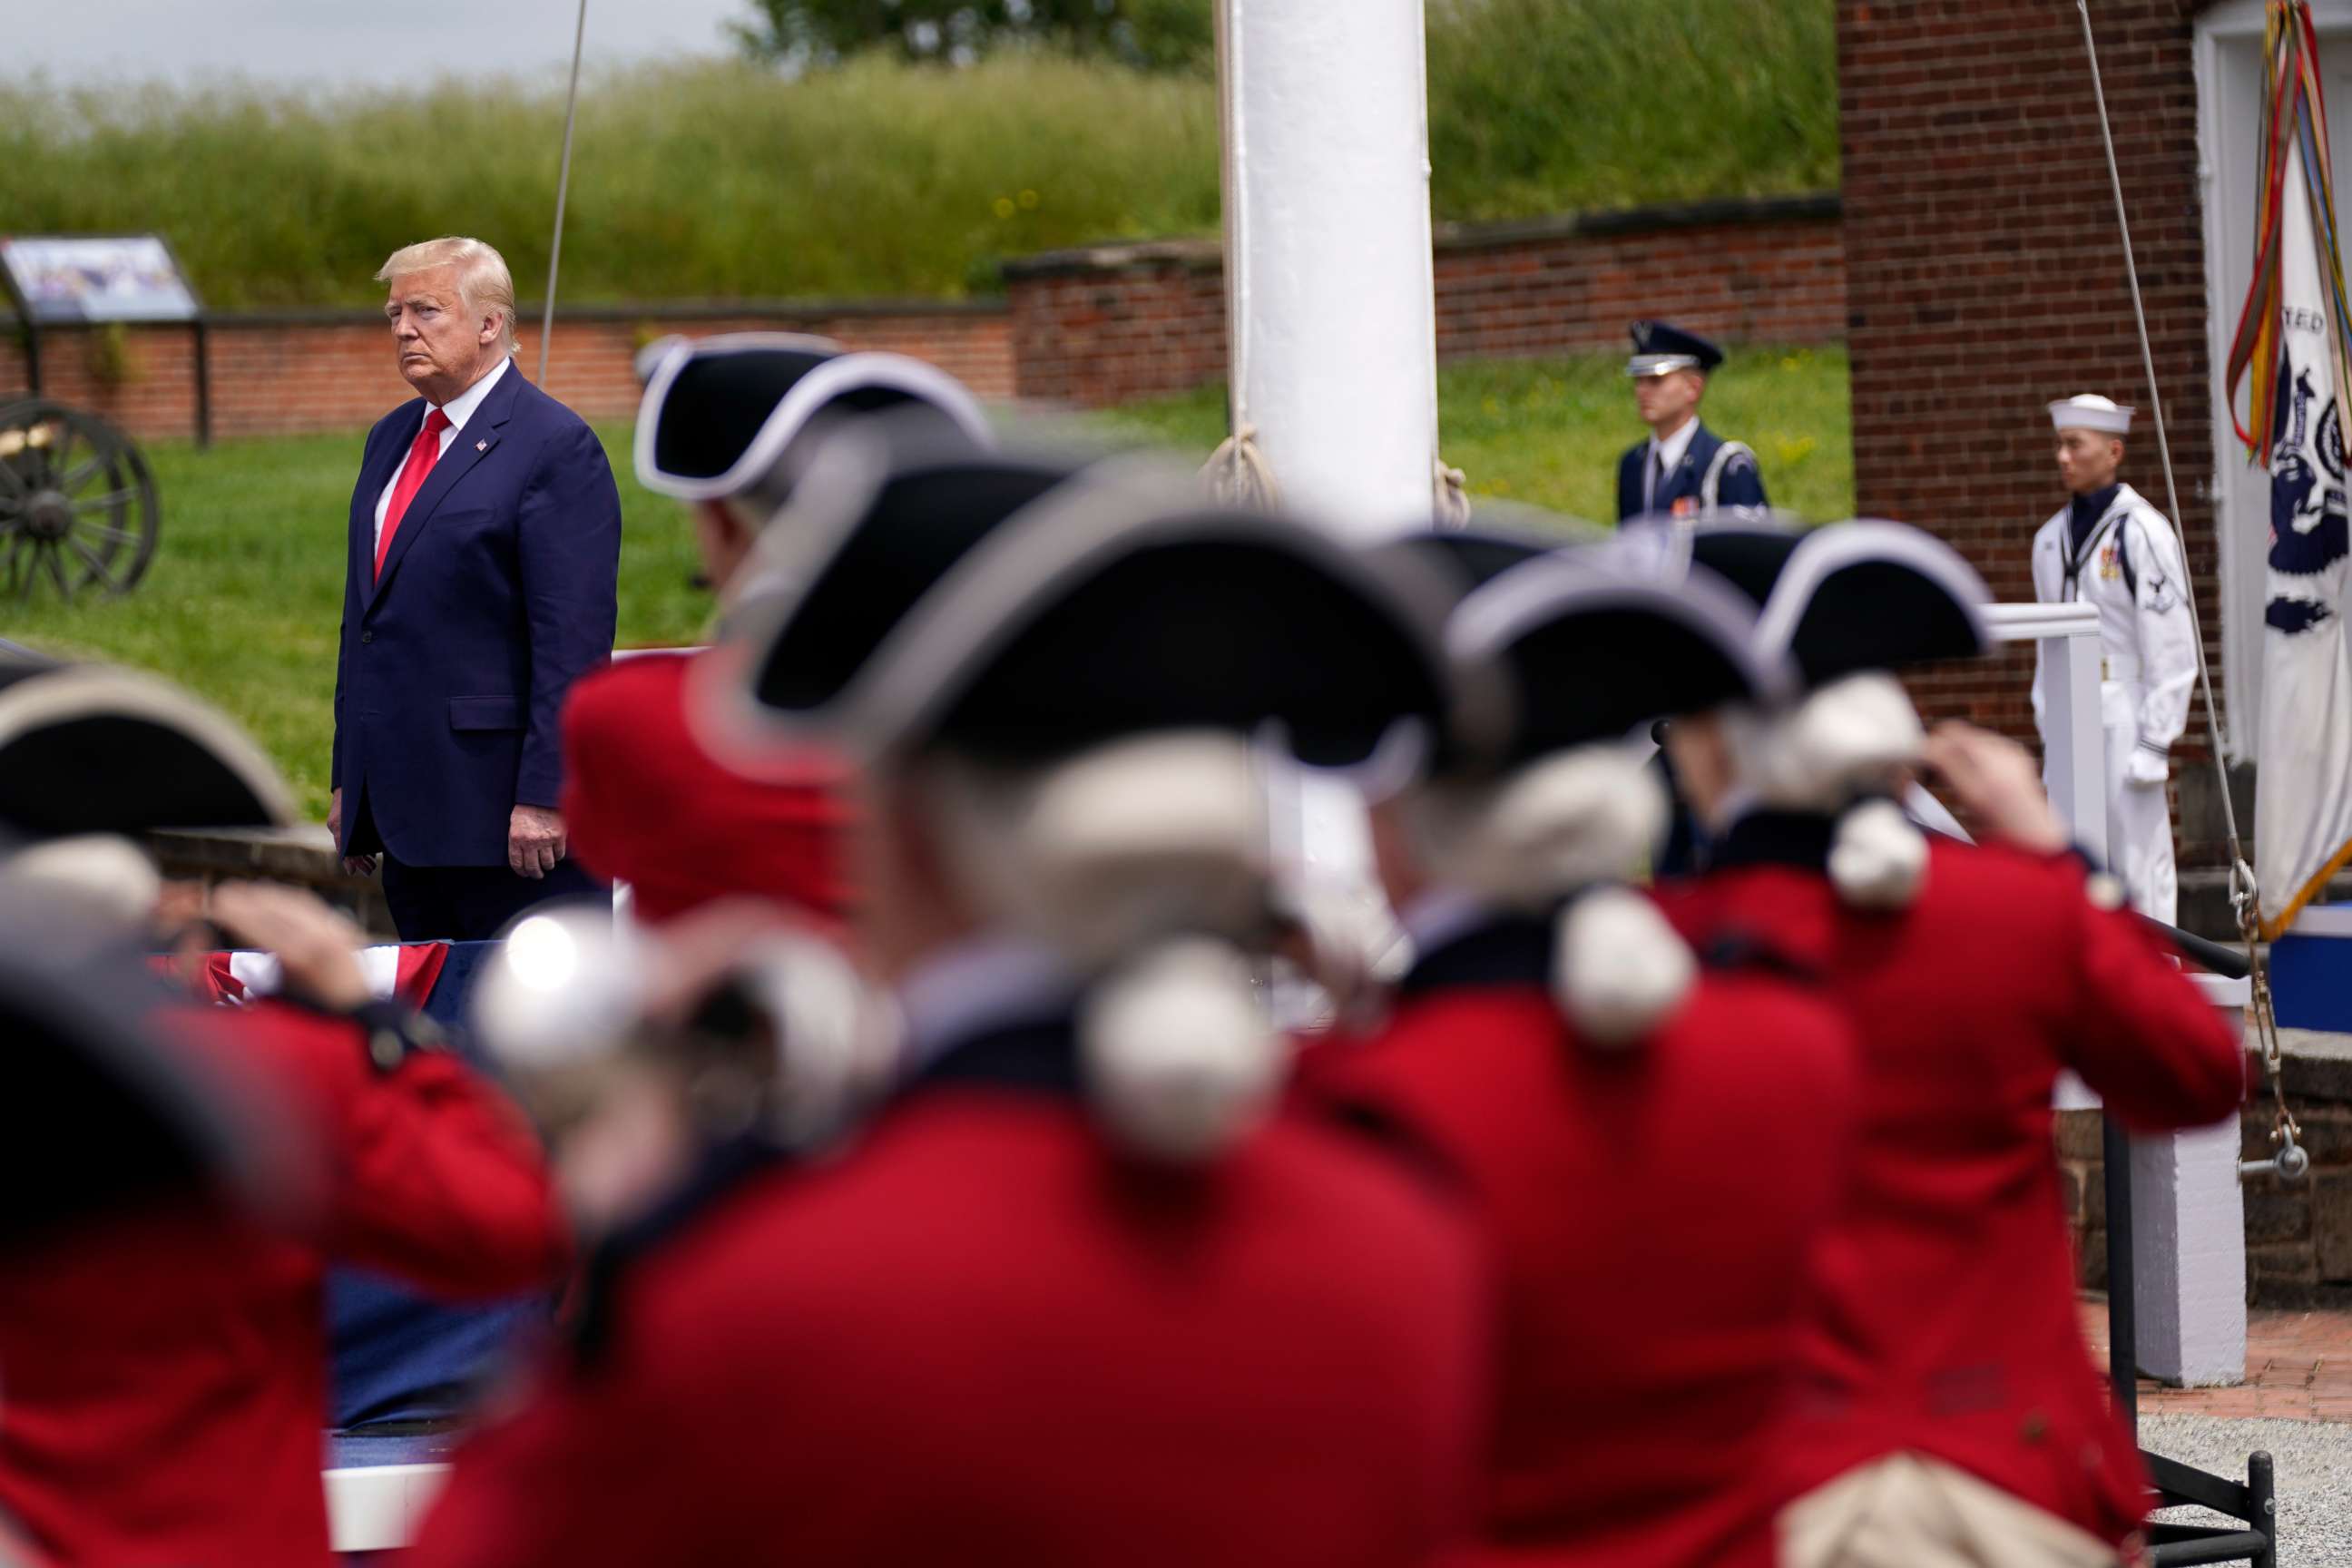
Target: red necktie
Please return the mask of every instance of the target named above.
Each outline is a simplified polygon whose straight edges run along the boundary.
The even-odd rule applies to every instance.
[[[376,547],[375,574],[380,578],[388,550],[406,510],[424,483],[440,451],[439,435],[452,423],[439,407],[429,409],[389,500]]]

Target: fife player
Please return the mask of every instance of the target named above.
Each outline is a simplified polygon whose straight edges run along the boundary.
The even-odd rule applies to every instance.
[[[552,1376],[537,1402],[467,1448],[413,1555],[434,1568],[631,1563],[968,1564],[972,1568],[1417,1567],[1441,1561],[1465,1521],[1485,1362],[1486,1315],[1474,1239],[1435,1185],[1359,1137],[1280,1112],[1283,1051],[1250,991],[1242,947],[1262,938],[1268,900],[1253,737],[1278,723],[1307,761],[1346,764],[1378,748],[1403,700],[1432,719],[1445,679],[1435,633],[1384,575],[1302,528],[1205,507],[1186,479],[1150,492],[1095,471],[1034,487],[1034,468],[971,467],[917,506],[879,505],[752,653],[743,692],[778,724],[814,724],[856,750],[860,949],[902,1018],[896,1086],[850,1141],[824,1158],[737,1165],[690,1189],[604,1286],[613,1307],[600,1355]]]
[[[1799,535],[1758,530],[1696,531],[1694,557],[1757,598],[1768,647],[1796,661],[1802,695],[1786,705],[1677,721],[1667,736],[1695,808],[1717,828],[1707,874],[1664,892],[1666,909],[1694,944],[1736,943],[1816,974],[1856,1027],[1863,1068],[1857,1140],[1848,1174],[1814,1241],[1810,1318],[1800,1342],[1801,1395],[1778,1443],[1783,1568],[1882,1568],[1932,1562],[2007,1568],[2137,1561],[2147,1480],[2082,1341],[2052,1131],[2052,1096],[2061,1070],[2075,1070],[2136,1130],[2205,1126],[2232,1113],[2243,1090],[2243,1052],[2109,878],[2071,850],[2021,746],[1960,725],[1927,736],[1894,670],[1983,651],[1983,583],[1948,546],[1900,524],[1845,523]],[[1921,765],[1938,773],[1986,842],[1925,837],[1896,807],[1895,791]]]
[[[1403,1130],[1462,1173],[1500,1272],[1493,1414],[1486,1444],[1475,1563],[1639,1563],[1650,1568],[1770,1568],[1773,1496],[1763,1481],[1790,1388],[1807,1246],[1844,1162],[1855,1083],[1851,1026],[1822,996],[1756,965],[1701,963],[1646,899],[1620,882],[1638,868],[1666,811],[1663,791],[1626,734],[1658,713],[1761,697],[1776,675],[1748,655],[1749,612],[1735,593],[1633,584],[1469,534],[1431,539],[1481,582],[1451,614],[1449,639],[1459,654],[1501,661],[1516,700],[1507,741],[1490,753],[1458,740],[1431,779],[1373,808],[1374,843],[1382,879],[1418,948],[1387,1027],[1368,1043],[1323,1043],[1303,1058],[1309,1096],[1346,1115]]]
[[[688,681],[698,656],[667,651],[622,658],[576,683],[564,708],[565,813],[572,854],[599,878],[629,883],[635,918],[656,926],[731,894],[769,900],[832,930],[846,926],[855,900],[845,863],[846,778],[837,759],[818,743],[767,754],[756,779],[722,765],[688,717]],[[979,405],[957,381],[926,363],[895,354],[845,352],[824,341],[767,332],[668,341],[654,348],[636,431],[635,470],[644,485],[688,504],[707,577],[718,593],[722,625],[759,586],[758,546],[769,526],[787,511],[798,481],[818,447],[845,424],[887,410],[898,424],[921,417],[942,437],[985,447],[992,437]]]

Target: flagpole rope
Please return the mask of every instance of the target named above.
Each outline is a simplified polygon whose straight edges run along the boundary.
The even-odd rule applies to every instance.
[[[547,384],[564,213],[571,163],[587,5],[587,0],[580,0],[578,10],[554,213],[548,285],[543,313],[537,384],[544,391]]]
[[[2246,860],[2231,794],[2193,582],[2184,581],[2182,599],[2189,611],[2197,657],[2198,683],[2229,841],[2232,905],[2245,945],[2251,980],[2251,1006],[2257,1043],[2271,1079],[2277,1110],[2273,1141],[2280,1146],[2272,1166],[2287,1180],[2301,1174],[2307,1159],[2295,1142],[2300,1127],[2284,1102],[2279,1044],[2266,965],[2258,949],[2258,890],[2251,866]],[[2170,516],[2176,530],[2182,528],[2180,505],[2108,109],[2104,92],[2088,0],[2076,0],[2156,432]],[[2181,552],[2184,575],[2188,567],[2185,534]]]
[[[2088,0],[2076,0],[2081,23],[2122,246],[2171,520],[2177,529],[2182,526],[2179,500],[2119,170],[2093,34]],[[2199,683],[2228,835],[2234,882],[2244,857],[2230,785],[2193,583],[2188,584],[2191,591],[2183,595],[2190,615],[2198,661]],[[2183,568],[2187,565],[2184,540]]]

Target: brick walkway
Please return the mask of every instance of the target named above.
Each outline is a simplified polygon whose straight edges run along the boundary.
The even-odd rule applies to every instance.
[[[2139,1379],[2139,1404],[2143,1413],[2184,1413],[2222,1417],[2278,1417],[2352,1424],[2352,1311],[2252,1310],[2248,1315],[2248,1382],[2231,1388],[2174,1389]],[[2103,1300],[2085,1299],[2082,1306],[2084,1332],[2100,1363],[2105,1365],[2106,1344],[2105,1304]]]

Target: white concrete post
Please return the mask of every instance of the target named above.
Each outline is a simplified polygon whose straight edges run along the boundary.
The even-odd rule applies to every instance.
[[[1359,537],[1380,538],[1427,520],[1433,500],[1436,426],[1434,337],[1422,0],[1354,0],[1343,8],[1283,0],[1220,0],[1223,90],[1225,94],[1227,277],[1235,415],[1252,427],[1283,496]]]
[[[2243,1203],[2236,1172],[2241,1135],[2235,1112],[2225,1124],[2159,1138],[2130,1140],[2138,1370],[2168,1382],[2199,1386],[2242,1382],[2245,1361]],[[2036,641],[2042,663],[2045,747],[2044,777],[2053,805],[2079,844],[2103,858],[2106,843],[2105,739],[2099,709],[2100,658],[2095,609],[2086,604],[1990,605],[1987,617],[1998,641]],[[2250,992],[2249,982],[2198,973],[2190,978],[2240,1033]],[[2098,1097],[2070,1072],[2061,1077],[2054,1105],[2062,1110],[2098,1108]]]
[[[2137,1345],[2139,1370],[2168,1383],[2189,1386],[2237,1384],[2245,1376],[2246,1349],[2243,1203],[2236,1169],[2242,1136],[2237,1113],[2214,1127],[2130,1142],[2134,1193]],[[2249,981],[2200,974],[2192,977],[2235,1033],[2243,1030]]]
[[[2055,808],[2074,834],[2075,841],[2105,859],[2107,847],[2105,740],[2100,707],[2101,650],[2095,636],[2050,637],[2040,644],[2044,665],[2044,696],[2050,734],[2066,737],[2067,744],[2052,748],[2044,768]]]

